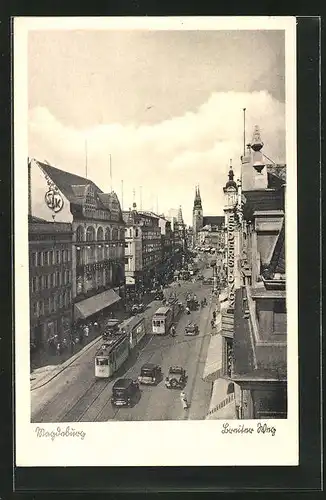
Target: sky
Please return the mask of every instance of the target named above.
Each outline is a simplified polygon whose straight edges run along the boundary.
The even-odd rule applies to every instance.
[[[260,126],[265,153],[277,163],[285,163],[285,44],[283,31],[156,31],[112,30],[30,31],[28,37],[28,156],[82,176],[86,176],[86,150],[87,150],[87,176],[107,193],[113,187],[122,203],[122,180],[123,184],[123,207],[126,211],[135,200],[137,207],[167,214],[170,208],[182,207],[185,223],[192,224],[192,211],[196,183],[200,186],[204,215],[223,215],[223,187],[227,180],[228,166],[231,158],[236,175],[240,174],[240,157],[243,150],[243,108],[246,108],[246,143],[251,139],[254,125]],[[112,179],[110,178],[110,156]]]

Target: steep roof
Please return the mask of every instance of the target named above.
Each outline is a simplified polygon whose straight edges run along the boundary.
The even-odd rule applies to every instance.
[[[72,173],[64,171],[45,163],[43,163],[37,160],[37,162],[46,175],[48,175],[50,178],[63,194],[70,202],[79,204],[83,190],[86,186],[91,185],[97,193],[102,193],[102,190],[94,183],[90,180]]]
[[[269,271],[273,274],[278,273],[285,274],[285,220],[284,220],[278,239],[276,243],[269,267]]]
[[[209,225],[214,226],[220,226],[224,225],[225,217],[223,216],[217,216],[213,215],[215,216],[204,216],[203,219],[203,226]]]

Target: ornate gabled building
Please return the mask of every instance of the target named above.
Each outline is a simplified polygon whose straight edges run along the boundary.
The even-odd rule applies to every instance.
[[[29,163],[29,206],[32,214],[50,221],[70,223],[72,228],[72,299],[74,304],[73,315],[75,320],[93,317],[107,310],[120,301],[120,297],[123,293],[124,281],[124,242],[125,228],[119,201],[115,192],[105,193],[91,180],[59,169],[48,164],[32,159]]]

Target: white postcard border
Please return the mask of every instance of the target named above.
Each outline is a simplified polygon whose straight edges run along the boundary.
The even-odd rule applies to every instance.
[[[157,18],[18,18],[14,20],[14,216],[15,322],[15,350],[16,466],[155,466],[284,465],[298,465],[298,383],[297,232],[296,127],[296,21],[293,17]],[[50,29],[119,29],[250,30],[286,30],[286,162],[287,166],[286,241],[292,243],[286,246],[288,319],[288,420],[267,420],[268,425],[276,428],[276,434],[231,435],[221,434],[223,421],[121,422],[57,424],[30,424],[29,321],[28,240],[27,209],[28,204],[27,175],[27,41],[28,31]],[[85,431],[85,438],[63,437],[44,439],[37,438],[37,426],[55,432],[59,426],[64,432],[68,425],[72,429]],[[234,421],[256,429],[257,421]]]

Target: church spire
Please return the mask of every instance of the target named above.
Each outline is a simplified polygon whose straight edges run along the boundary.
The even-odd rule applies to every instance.
[[[195,195],[194,206],[194,210],[197,209],[202,209],[202,205],[200,193],[199,186],[198,184],[195,189]]]

